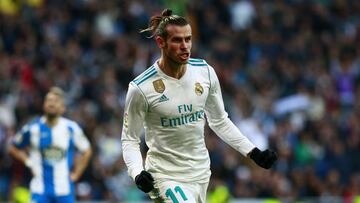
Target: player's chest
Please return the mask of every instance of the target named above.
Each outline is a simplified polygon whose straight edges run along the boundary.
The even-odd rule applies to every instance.
[[[176,81],[160,79],[153,81],[152,85],[153,91],[148,99],[149,103],[149,112],[155,113],[159,115],[165,115],[169,116],[171,115],[188,114],[199,111],[203,111],[209,91],[210,86],[208,80],[196,79],[197,78],[180,82]]]
[[[31,143],[32,147],[40,149],[51,148],[56,148],[60,150],[66,151],[68,148],[71,141],[71,131],[66,127],[60,126],[56,126],[52,128],[47,127],[45,126],[41,126],[38,131],[34,132],[32,136],[31,137]]]

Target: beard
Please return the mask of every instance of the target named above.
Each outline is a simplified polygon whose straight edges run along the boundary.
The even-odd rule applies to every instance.
[[[163,54],[165,55],[165,56],[171,63],[179,65],[183,65],[187,64],[190,57],[190,53],[189,51],[189,56],[187,60],[185,61],[181,60],[179,56],[176,55],[178,54],[172,54],[172,51],[168,49],[168,45],[166,43]]]
[[[184,65],[188,63],[188,60],[184,61],[182,61],[175,56],[173,55],[171,55],[167,53],[165,55],[169,60],[171,63],[180,65]]]
[[[56,113],[49,113],[49,112],[45,114],[46,117],[48,121],[51,121],[57,118],[58,116],[58,114]]]

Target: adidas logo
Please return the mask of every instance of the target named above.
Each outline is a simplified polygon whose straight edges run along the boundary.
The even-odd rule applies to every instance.
[[[169,100],[169,98],[168,98],[164,95],[162,95],[159,100],[159,102],[163,102]]]

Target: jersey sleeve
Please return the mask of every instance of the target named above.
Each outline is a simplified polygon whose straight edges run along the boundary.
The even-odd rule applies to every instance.
[[[122,139],[123,156],[125,163],[128,168],[128,172],[130,176],[134,179],[143,169],[143,161],[140,149],[140,139],[146,112],[147,107],[147,103],[143,94],[139,88],[136,84],[130,83],[129,86],[126,98],[124,114],[123,123],[122,134],[121,141]]]
[[[16,147],[21,149],[26,147],[30,145],[30,135],[31,137],[30,129],[29,125],[25,125],[19,132],[17,132],[12,141],[12,142]]]
[[[83,131],[79,125],[75,123],[74,128],[74,135],[73,140],[74,138],[74,144],[77,149],[82,152],[90,148],[90,144],[88,140]]]
[[[243,135],[240,131],[229,118],[227,113],[225,110],[221,90],[220,84],[216,74],[213,68],[209,66],[209,71],[210,85],[211,83],[209,94],[206,103],[205,107],[205,111],[210,128],[225,142],[245,156],[255,147],[249,140],[246,136]]]

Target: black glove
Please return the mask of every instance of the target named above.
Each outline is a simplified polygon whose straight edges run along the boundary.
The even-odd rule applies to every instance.
[[[138,188],[144,192],[147,193],[154,189],[154,180],[151,174],[148,172],[144,170],[140,173],[140,174],[135,177],[135,182]]]
[[[261,167],[267,169],[271,168],[271,167],[277,159],[277,154],[273,151],[269,150],[261,151],[257,148],[254,148],[250,153],[249,155],[252,160],[254,160],[255,163]]]

